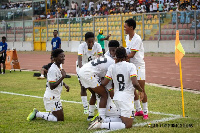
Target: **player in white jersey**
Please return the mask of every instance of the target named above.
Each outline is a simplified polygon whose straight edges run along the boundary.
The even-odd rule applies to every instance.
[[[47,74],[47,78],[46,89],[43,100],[46,111],[50,111],[48,112],[39,112],[35,107],[33,110],[29,115],[27,118],[28,121],[33,120],[38,117],[41,118],[42,118],[48,121],[64,121],[64,115],[61,100],[60,102],[61,93],[63,85],[65,86],[67,92],[69,92],[69,86],[66,85],[63,81],[66,75],[66,72],[62,69],[60,68],[60,64],[64,64],[65,57],[64,52],[62,49],[57,49],[52,52],[53,59],[54,57],[54,62],[49,69]]]
[[[90,89],[92,93],[92,98],[91,96],[90,103],[92,105],[94,105],[94,103],[91,103],[91,98],[93,102],[95,97],[93,94],[96,93],[101,97],[100,100],[99,107],[98,112],[99,110],[99,116],[102,116],[100,117],[105,118],[105,114],[107,101],[108,95],[104,87],[102,86],[101,85],[101,78],[105,76],[106,73],[109,66],[114,63],[114,61],[111,57],[107,56],[100,56],[100,57],[94,60],[87,63],[80,68],[79,73],[80,81],[83,87]]]
[[[145,87],[145,63],[143,57],[144,59],[144,49],[142,41],[140,36],[135,33],[134,31],[136,27],[136,23],[134,19],[129,19],[125,21],[124,28],[126,34],[128,34],[126,37],[126,42],[127,50],[129,50],[128,55],[129,60],[130,58],[130,63],[132,63],[136,66],[137,72],[138,77],[137,78],[140,85],[144,91],[144,98],[142,102],[143,104],[143,112],[142,110],[137,92],[135,90],[135,101],[136,111],[135,116],[143,116],[143,119],[148,119],[148,114],[147,99],[147,95],[146,95],[144,87]]]
[[[95,59],[96,58],[98,57],[96,56],[102,56],[102,49],[100,44],[96,42],[94,42],[95,40],[94,33],[90,32],[87,32],[85,35],[85,42],[83,42],[83,43],[79,45],[78,52],[78,61],[76,63],[76,70],[78,78],[79,80],[79,76],[78,73],[80,68],[85,64],[90,61]],[[81,89],[81,97],[84,109],[84,114],[88,114],[88,104],[87,97],[86,88],[84,88],[80,83]]]
[[[118,108],[119,109],[122,122],[101,122],[97,120],[90,125],[88,129],[106,128],[107,129],[116,129],[131,128],[132,126],[133,121],[132,114],[133,116],[134,100],[133,102],[134,96],[134,90],[136,89],[140,91],[140,92],[144,92],[143,91],[139,84],[137,80],[137,71],[135,65],[131,63],[126,62],[127,55],[126,52],[125,48],[121,47],[120,47],[116,49],[116,54],[117,60],[116,58],[115,64],[113,64],[109,67],[106,75],[104,81],[102,81],[102,85],[104,86],[108,84],[110,80],[113,80],[114,86],[114,95],[113,99],[115,104]],[[143,95],[141,95],[141,100],[143,97]]]
[[[108,95],[107,103],[106,108],[106,113],[105,111],[106,119],[105,117],[104,122],[118,122],[122,120],[119,117],[120,115],[118,110],[113,102],[112,98],[114,93],[113,87],[112,85],[112,81],[110,81],[108,85],[105,87],[107,91]],[[112,40],[110,41],[109,41],[108,45],[109,49],[104,55],[104,56],[108,56],[112,58],[116,57],[115,56],[115,52],[117,48],[120,45],[118,41],[116,40]],[[94,110],[91,109],[93,108],[90,108],[92,105],[93,104],[93,107],[95,103],[90,102],[92,101],[90,101],[89,113],[88,120],[91,120],[93,118],[94,114]],[[97,107],[100,101],[100,97],[98,95],[96,96],[97,100]]]

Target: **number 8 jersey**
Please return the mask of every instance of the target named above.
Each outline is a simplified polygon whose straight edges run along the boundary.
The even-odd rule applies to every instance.
[[[124,101],[129,100],[133,100],[134,96],[134,88],[132,82],[131,77],[136,76],[137,76],[137,72],[136,67],[134,64],[126,62],[127,61],[123,61],[115,64],[112,64],[108,69],[107,73],[105,77],[111,80],[113,80],[114,86],[114,96],[113,100]]]

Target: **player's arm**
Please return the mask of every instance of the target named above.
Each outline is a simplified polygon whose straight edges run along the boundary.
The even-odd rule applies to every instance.
[[[131,53],[127,55],[128,59],[133,58],[135,56],[136,52],[137,51],[131,51]]]
[[[143,92],[143,90],[139,84],[136,76],[132,77],[131,76],[132,83],[135,89],[136,89],[141,92]]]
[[[136,40],[136,43],[132,45],[131,50],[130,48],[131,52],[128,56],[127,54],[128,58],[128,59],[133,58],[135,55],[137,51],[138,53],[140,45],[142,42],[140,40]]]
[[[101,41],[106,40],[108,40],[111,35],[110,33],[106,38],[102,38],[100,39]]]
[[[112,87],[109,91],[109,93],[112,100],[114,96],[114,89]]]
[[[61,69],[61,71],[62,77],[57,81],[49,81],[50,89],[53,90],[54,89],[62,82],[66,75],[66,71],[65,73],[64,69]]]
[[[99,57],[103,55],[103,52],[100,44],[97,45],[98,51],[98,55]]]
[[[66,84],[63,82],[64,87],[65,87],[67,92],[69,92],[70,87]]]
[[[101,84],[102,85],[105,87],[108,83],[109,83],[110,79],[106,78],[105,77]]]
[[[139,91],[140,101],[142,101],[144,97],[144,91],[141,87],[138,82],[137,77],[133,77],[131,78],[132,82],[132,83],[135,89],[137,89]]]
[[[81,68],[82,66],[82,56],[80,55],[78,55],[78,67]]]

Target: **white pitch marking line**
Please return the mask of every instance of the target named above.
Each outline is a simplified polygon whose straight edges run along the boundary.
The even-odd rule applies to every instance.
[[[178,119],[183,118],[183,117],[178,115],[174,115],[175,117],[164,118],[159,120],[155,120],[147,122],[133,124],[133,128],[134,127],[144,126],[150,124],[155,124],[163,122],[165,122]],[[115,130],[103,130],[94,132],[95,133],[104,133],[113,131],[117,131]],[[174,114],[170,114],[168,115],[172,115]],[[160,113],[162,114],[163,114],[165,113]],[[157,112],[159,113],[161,112]]]
[[[3,91],[0,91],[0,93],[6,94],[17,95],[29,97],[39,98],[43,99],[43,97],[30,95],[22,94],[15,93]],[[80,102],[72,101],[62,100],[61,101],[63,102],[74,103],[83,104]]]

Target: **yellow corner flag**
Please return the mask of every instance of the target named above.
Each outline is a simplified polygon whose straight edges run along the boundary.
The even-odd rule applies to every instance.
[[[177,29],[176,34],[175,48],[175,62],[177,66],[178,64],[181,60],[185,54],[185,52],[179,40],[179,32]]]
[[[182,100],[182,105],[183,113],[183,117],[185,117],[184,106],[184,101],[183,90],[182,75],[181,60],[185,54],[185,52],[179,40],[179,32],[177,29],[176,34],[175,49],[175,62],[177,66],[179,63],[180,73],[180,80],[181,86]]]

